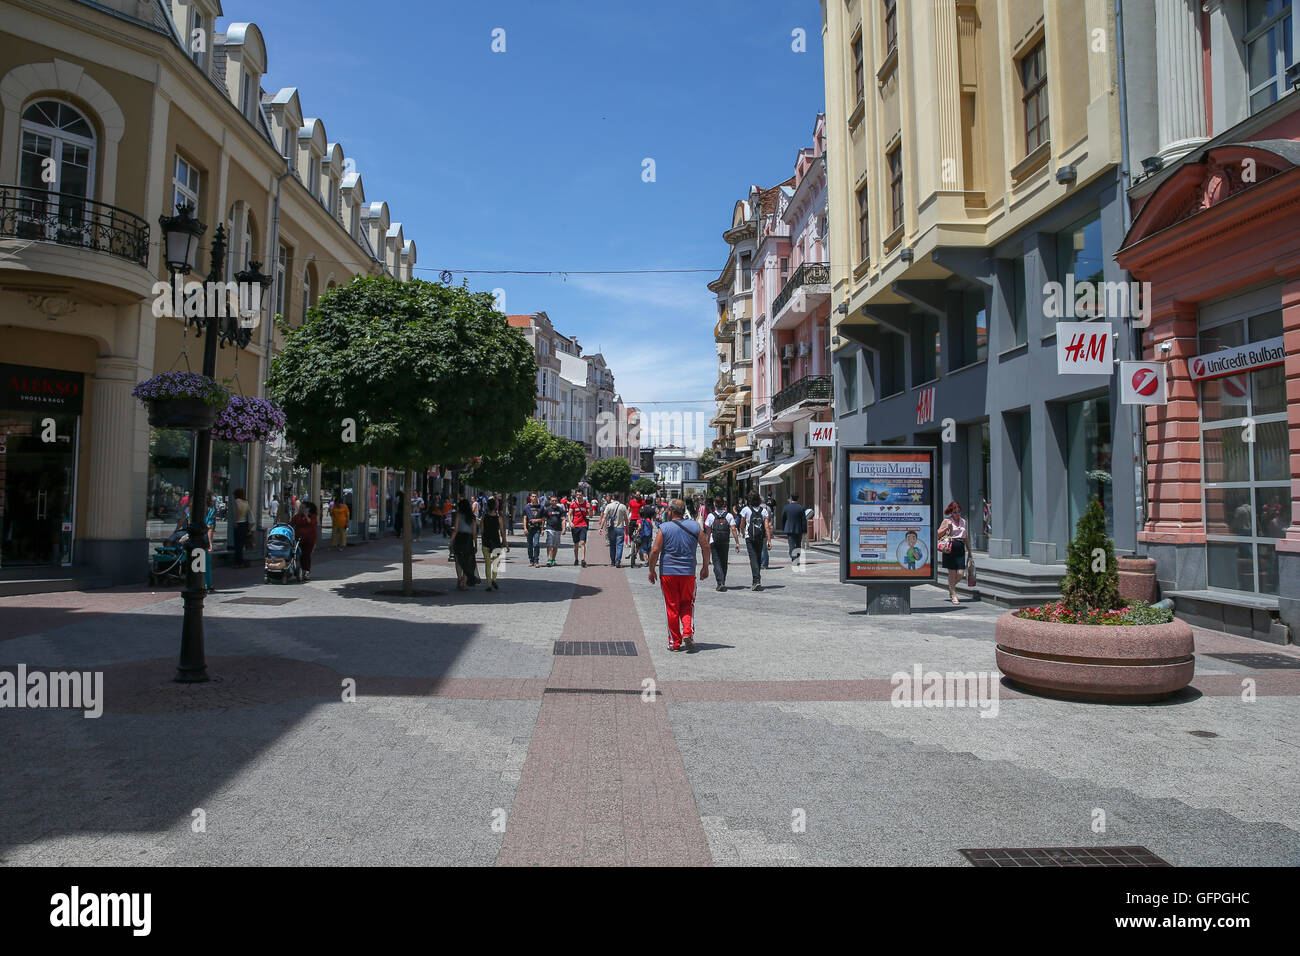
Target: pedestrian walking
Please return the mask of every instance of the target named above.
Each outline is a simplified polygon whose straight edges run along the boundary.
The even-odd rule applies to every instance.
[[[551,497],[543,511],[545,522],[544,534],[548,557],[547,567],[552,567],[556,565],[560,540],[566,521],[567,511],[557,498]]]
[[[423,521],[423,515],[425,504],[424,499],[417,488],[412,496],[410,504],[413,540],[417,541],[422,539]]]
[[[963,517],[961,507],[954,499],[944,510],[945,517],[937,530],[938,542],[942,566],[948,571],[948,582],[949,598],[953,605],[959,606],[960,602],[956,590],[957,584],[966,568],[968,544],[968,530],[967,523]]]
[[[539,501],[538,495],[534,492],[529,494],[528,500],[524,507],[523,514],[524,518],[527,550],[530,566],[535,568],[540,565],[541,540],[545,524],[545,516]]]
[[[627,504],[628,514],[628,520],[625,538],[625,547],[630,557],[630,567],[634,570],[637,566],[637,558],[639,554],[639,548],[638,544],[640,519],[639,513],[643,503],[639,495],[632,493]]]
[[[625,534],[628,517],[627,506],[621,502],[619,495],[610,495],[607,503],[602,512],[600,528],[608,537],[611,566],[621,568]]]
[[[498,578],[499,566],[502,556],[502,551],[509,552],[510,548],[504,531],[503,518],[499,512],[499,502],[497,498],[489,498],[487,505],[487,512],[481,523],[482,546],[487,590],[499,590]]]
[[[337,491],[330,509],[332,533],[332,549],[341,551],[346,548],[348,529],[350,522],[350,510],[341,493]]]
[[[403,534],[403,523],[405,516],[405,496],[404,492],[399,490],[395,493],[394,516],[393,528],[395,536],[400,538]]]
[[[300,564],[303,582],[310,581],[313,552],[318,539],[318,529],[317,512],[315,506],[308,501],[303,501],[299,507],[298,512],[290,521],[299,542],[300,554]]]
[[[764,590],[761,581],[761,571],[763,567],[763,555],[770,543],[772,534],[771,511],[763,505],[757,491],[749,495],[749,504],[741,512],[742,523],[741,532],[745,539],[750,562],[752,578],[751,590],[757,591]]]
[[[656,535],[648,561],[650,583],[655,585],[657,567],[666,610],[669,636],[668,650],[675,652],[685,650],[692,653],[696,650],[695,637],[694,607],[696,591],[695,575],[697,547],[705,559],[700,563],[699,580],[706,580],[709,572],[709,534],[695,521],[686,519],[687,506],[682,499],[674,499],[669,506],[669,520],[662,525]]]
[[[638,518],[638,537],[636,543],[636,549],[643,561],[648,564],[649,557],[656,528],[655,521],[655,509],[653,505],[647,502],[640,507]]]
[[[244,551],[248,543],[251,524],[250,520],[251,510],[250,504],[246,499],[245,489],[239,488],[234,491],[234,517],[235,521],[234,544],[234,567],[243,568],[247,566],[244,557]]]
[[[506,513],[507,532],[509,536],[515,535],[516,507],[516,495],[512,493],[507,497]]]
[[[798,493],[792,493],[789,501],[781,512],[782,530],[787,538],[790,561],[793,565],[802,549],[803,538],[807,531],[807,520],[804,508],[799,503],[799,497]]]
[[[580,490],[575,495],[568,507],[568,525],[571,532],[574,554],[574,564],[587,568],[586,552],[589,526],[589,517],[593,508]]]
[[[479,583],[477,571],[477,558],[478,522],[469,501],[463,497],[457,503],[455,511],[455,533],[452,540],[451,549],[455,559],[458,584],[457,588],[462,591]]]
[[[725,592],[728,567],[728,546],[739,555],[739,536],[735,517],[727,510],[725,499],[720,497],[714,500],[714,509],[707,514],[704,520],[704,526],[709,536],[709,549],[711,554],[716,590]]]

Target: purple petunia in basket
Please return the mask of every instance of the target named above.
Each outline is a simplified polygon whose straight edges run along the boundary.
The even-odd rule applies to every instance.
[[[282,408],[274,401],[234,394],[219,415],[212,429],[213,438],[224,441],[240,443],[265,441],[283,432],[286,426],[286,417]]]
[[[208,405],[223,406],[230,400],[229,390],[213,379],[197,373],[172,371],[158,374],[137,384],[132,391],[132,396],[145,403],[162,402],[178,399],[197,399]]]

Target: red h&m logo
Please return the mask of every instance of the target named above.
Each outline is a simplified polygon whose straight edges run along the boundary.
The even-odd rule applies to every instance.
[[[916,424],[926,424],[935,420],[935,387],[930,387],[920,392],[916,408]]]
[[[1080,333],[1075,335],[1065,349],[1067,362],[1101,361],[1105,359],[1109,332],[1104,333]]]

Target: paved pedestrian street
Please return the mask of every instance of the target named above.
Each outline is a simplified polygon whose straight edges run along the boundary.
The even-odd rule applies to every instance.
[[[968,866],[962,848],[1143,846],[1172,865],[1300,865],[1298,670],[1254,669],[1204,655],[1261,652],[1259,642],[1200,631],[1193,690],[1159,706],[1115,706],[1047,700],[996,685],[997,697],[969,707],[898,707],[892,674],[935,671],[994,673],[994,608],[974,603],[952,608],[937,588],[916,588],[911,617],[868,617],[862,590],[839,584],[836,559],[816,552],[799,572],[777,546],[761,593],[747,588],[748,566],[734,558],[729,591],[701,584],[697,606],[697,654],[668,652],[662,599],[642,568],[576,567],[566,546],[556,568],[529,568],[521,538],[505,563],[499,592],[458,592],[441,536],[416,543],[416,598],[376,594],[400,581],[400,543],[387,539],[320,555],[310,584],[263,585],[259,571],[218,569],[205,616],[210,683],[173,684],[182,606],[177,592],[122,589],[0,598],[0,665],[6,670],[103,671],[103,715],[93,720],[71,709],[5,708],[0,859],[7,864],[937,865]]]

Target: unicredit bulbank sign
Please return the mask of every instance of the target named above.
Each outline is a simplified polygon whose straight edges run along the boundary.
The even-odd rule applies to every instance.
[[[1284,340],[1282,336],[1229,349],[1225,349],[1192,358],[1188,364],[1191,378],[1195,381],[1211,379],[1282,363],[1285,357]]]

